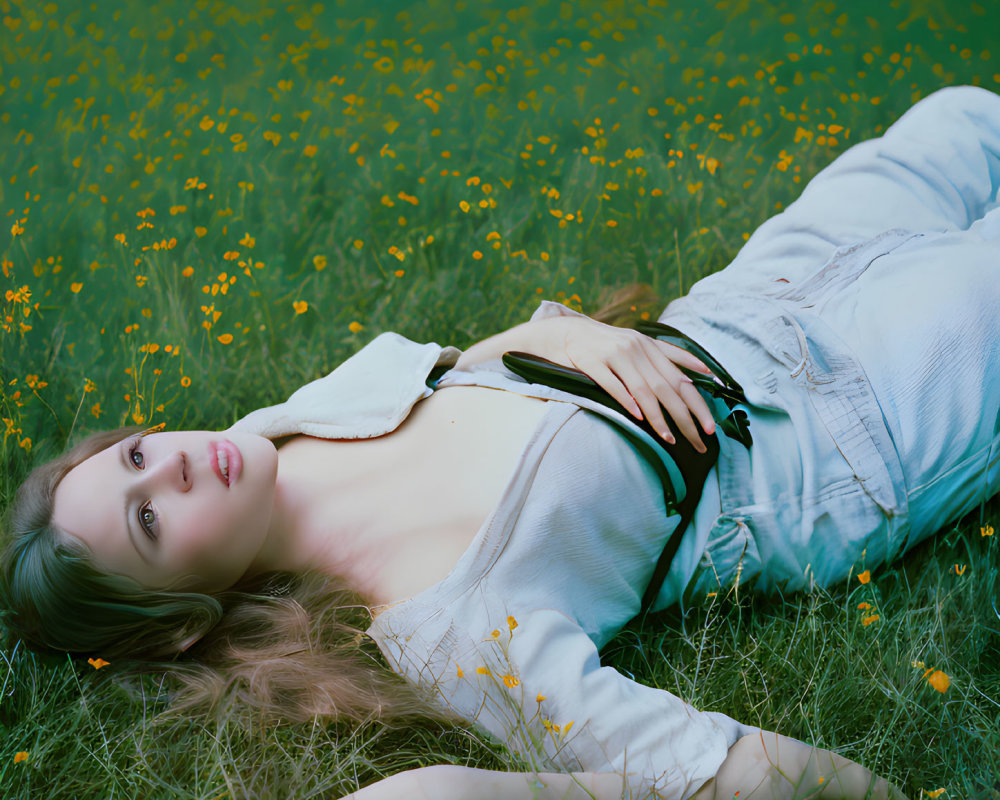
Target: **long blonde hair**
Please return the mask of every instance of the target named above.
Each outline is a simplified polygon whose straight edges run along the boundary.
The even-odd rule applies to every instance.
[[[34,469],[19,488],[3,522],[5,544],[0,571],[0,595],[9,640],[21,639],[31,649],[103,658],[126,672],[166,672],[175,679],[171,711],[212,711],[229,715],[237,710],[290,721],[304,721],[319,717],[359,720],[418,716],[444,718],[417,689],[392,673],[364,632],[371,620],[364,599],[340,578],[319,573],[268,573],[214,595],[190,592],[150,591],[125,576],[104,573],[93,564],[87,547],[52,524],[53,497],[62,478],[78,463],[141,430],[131,427],[91,435],[61,456]]]

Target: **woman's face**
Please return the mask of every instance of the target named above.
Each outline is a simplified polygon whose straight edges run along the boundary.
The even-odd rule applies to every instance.
[[[129,576],[148,588],[178,588],[213,592],[233,585],[250,568],[267,538],[273,509],[278,460],[275,446],[264,437],[238,432],[180,431],[155,433],[127,439],[81,462],[65,476],[56,489],[52,523],[87,544],[97,565],[108,572]],[[226,454],[228,481],[223,477],[218,450]]]

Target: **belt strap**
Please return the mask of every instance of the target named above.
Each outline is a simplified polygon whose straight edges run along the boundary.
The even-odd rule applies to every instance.
[[[608,393],[584,373],[523,352],[507,352],[502,357],[503,363],[510,370],[528,382],[544,385],[597,402],[621,413],[646,432],[680,469],[684,483],[684,499],[679,501],[669,472],[647,441],[623,429],[624,433],[656,470],[664,489],[664,497],[667,513],[680,515],[679,524],[665,544],[643,595],[639,616],[644,616],[650,610],[658,595],[684,532],[691,520],[702,493],[707,474],[719,458],[718,436],[701,434],[707,452],[700,453],[681,435],[669,415],[663,415],[676,442],[668,444],[645,419],[637,420]],[[662,323],[645,322],[636,327],[640,332],[684,349],[704,362],[721,383],[706,375],[681,367],[682,372],[710,396],[722,400],[731,411],[721,419],[716,418],[717,427],[726,435],[749,448],[752,443],[746,411],[733,407],[747,402],[742,388],[716,360],[683,333]]]

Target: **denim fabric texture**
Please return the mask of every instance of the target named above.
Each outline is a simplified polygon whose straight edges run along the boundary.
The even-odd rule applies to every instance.
[[[955,87],[938,92],[915,105],[880,138],[854,146],[814,178],[795,204],[760,227],[728,267],[696,284],[688,295],[670,304],[660,318],[702,344],[745,387],[754,446],[750,454],[725,446],[718,466],[721,506],[690,592],[699,594],[737,581],[762,591],[832,583],[891,559],[1000,490],[998,459],[1000,391],[1000,97],[979,88]]]

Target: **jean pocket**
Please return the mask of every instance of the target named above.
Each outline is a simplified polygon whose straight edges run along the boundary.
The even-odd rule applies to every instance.
[[[832,442],[858,482],[887,515],[906,514],[906,491],[899,457],[873,389],[855,354],[818,318],[787,310],[765,322],[758,337],[767,353],[780,365],[771,376],[776,384],[774,397],[780,397],[786,412],[794,418],[802,459],[812,460],[823,470],[829,454],[825,443]]]
[[[728,587],[733,584],[748,582],[761,572],[761,557],[749,516],[742,514],[722,514],[716,520],[710,532],[705,551],[701,557],[693,584],[695,593],[702,594]]]

